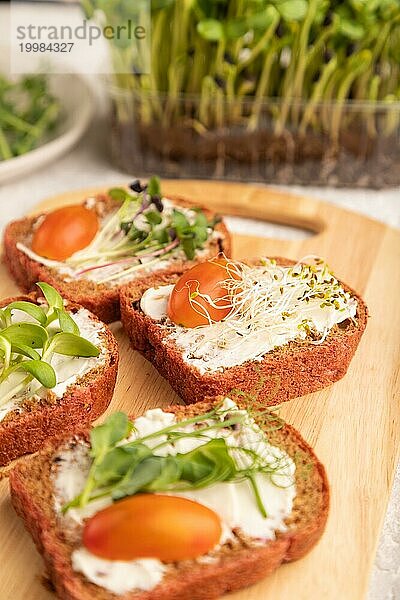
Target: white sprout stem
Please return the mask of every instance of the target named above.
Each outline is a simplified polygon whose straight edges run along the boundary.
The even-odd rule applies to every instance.
[[[101,251],[91,254],[82,254],[79,258],[75,254],[76,258],[72,257],[65,262],[72,265],[76,265],[93,260],[96,260],[100,258],[113,257],[127,255],[130,249],[129,247],[125,248],[122,248],[118,250],[113,250]]]
[[[179,241],[177,239],[171,243],[163,246],[159,244],[155,244],[149,253],[149,248],[135,254],[135,256],[131,256],[117,261],[113,261],[94,266],[88,267],[77,272],[76,275],[80,276],[86,273],[96,270],[112,266],[115,266],[127,263],[137,262],[141,259],[147,256],[159,256],[167,253],[179,245]]]
[[[24,390],[27,385],[33,380],[33,377],[30,375],[25,378],[24,378],[22,382],[13,388],[6,394],[0,398],[0,406],[5,404],[20,392]]]
[[[332,327],[326,326],[320,331],[316,329],[312,319],[312,313],[318,307],[322,310],[326,305],[344,312],[350,296],[328,270],[327,265],[316,256],[309,255],[291,267],[281,267],[271,261],[266,270],[238,263],[236,272],[240,271],[240,278],[230,276],[219,284],[228,293],[218,298],[212,298],[207,294],[199,293],[200,284],[194,280],[186,283],[189,291],[189,300],[194,311],[207,319],[208,325],[201,325],[195,328],[199,330],[215,323],[206,308],[227,308],[231,310],[223,320],[225,324],[224,344],[228,343],[231,349],[239,348],[249,336],[256,335],[263,331],[275,336],[285,336],[287,328],[284,323],[287,318],[294,319],[299,332],[304,329],[302,336],[309,334],[308,326],[319,339],[310,340],[316,345],[324,342]],[[194,339],[192,347],[194,354],[204,346],[204,341]],[[190,294],[190,283],[197,283],[196,294]],[[228,273],[232,273],[232,262],[224,267]],[[307,259],[316,260],[316,265],[304,264]],[[349,309],[345,312],[352,318]],[[221,342],[220,332],[217,340]],[[209,339],[210,344],[215,340]]]
[[[75,260],[72,256],[69,260],[69,264],[73,264],[77,265],[86,262],[96,260],[102,258],[123,256],[130,257],[134,258],[138,250],[145,249],[147,252],[147,249],[160,244],[155,240],[151,242],[147,241],[146,240],[146,244],[142,242],[138,244],[130,244],[125,241],[124,246],[116,250],[111,249],[102,251],[99,251],[94,254],[81,254],[78,258],[78,252],[75,256]]]
[[[84,251],[80,251],[76,253],[66,261],[69,264],[74,264],[75,261],[82,262],[86,256],[90,257],[97,254],[100,246],[107,238],[108,240],[120,230],[120,220],[125,206],[125,202],[99,230],[92,242],[86,247]]]
[[[154,259],[145,263],[141,263],[123,271],[120,271],[98,281],[97,283],[104,283],[112,281],[112,280],[124,277],[137,270],[145,268],[149,266],[158,262],[159,262],[159,258]]]
[[[135,257],[131,257],[127,258],[115,261],[104,263],[98,265],[90,266],[81,270],[77,272],[76,271],[76,276],[80,276],[86,273],[91,272],[95,270],[102,269],[110,266],[114,266],[127,263],[131,263],[132,261],[137,260]]]

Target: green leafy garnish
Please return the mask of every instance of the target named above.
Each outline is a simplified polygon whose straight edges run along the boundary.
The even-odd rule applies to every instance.
[[[67,356],[86,357],[97,357],[99,354],[99,349],[86,339],[73,333],[61,333],[54,335],[46,351],[46,356],[50,353],[55,353]]]
[[[102,497],[108,496],[116,500],[142,492],[150,493],[181,491],[204,488],[221,482],[249,480],[253,490],[256,503],[261,513],[266,516],[266,511],[256,483],[256,475],[262,473],[271,475],[282,469],[282,462],[278,460],[273,464],[264,460],[254,451],[242,446],[228,446],[224,437],[210,437],[210,432],[252,426],[248,412],[222,408],[220,403],[207,413],[178,422],[150,434],[132,439],[127,439],[134,426],[123,413],[117,413],[108,418],[103,424],[92,429],[90,454],[93,460],[83,491],[62,508],[65,513],[70,507],[84,507],[90,502]],[[201,440],[202,444],[187,453],[168,454],[164,456],[159,450],[182,439],[190,438]],[[265,435],[259,429],[261,437]]]
[[[162,222],[162,218],[160,213],[156,211],[149,211],[145,213],[145,217],[148,223],[152,226],[158,225]]]
[[[46,388],[50,389],[54,387],[57,383],[55,371],[51,365],[45,362],[40,359],[34,360],[26,361],[20,363],[19,368],[20,368],[31,375],[36,379]]]
[[[55,387],[57,383],[57,377],[51,362],[53,354],[57,354],[75,357],[98,357],[99,349],[86,339],[79,335],[79,329],[76,323],[69,313],[65,310],[62,298],[58,292],[49,284],[41,282],[37,284],[45,298],[46,304],[41,305],[26,301],[16,301],[11,303],[6,307],[0,310],[0,406],[25,390],[34,379],[47,390]],[[1,384],[7,380],[16,373],[26,374],[25,378],[17,378],[16,383],[7,392],[1,393]],[[36,322],[22,321],[13,322],[14,311],[21,311]],[[58,319],[58,326],[54,324]]]
[[[102,471],[101,466],[104,462],[109,452],[112,452],[116,444],[128,436],[132,429],[132,425],[129,421],[127,415],[121,412],[117,412],[110,416],[106,422],[91,430],[91,454],[94,458],[87,484],[80,499],[80,503],[84,504],[88,502],[92,491],[95,486],[99,484],[104,485],[108,479]],[[105,473],[109,474],[109,466],[105,461]]]
[[[196,250],[203,248],[204,244],[208,238],[208,229],[210,225],[202,211],[198,210],[193,224],[190,223],[184,213],[174,208],[172,219],[172,225],[175,229],[177,238],[178,238],[187,258],[191,260],[194,258]]]
[[[182,464],[182,479],[191,483],[193,488],[198,488],[205,487],[219,481],[223,481],[230,480],[236,476],[237,468],[232,458],[229,453],[225,440],[221,438],[217,438],[212,440],[188,453],[177,455],[178,459]]]
[[[70,315],[70,314],[65,311],[61,309],[57,308],[55,311],[57,315],[60,325],[61,330],[66,333],[72,333],[79,336],[79,327]]]
[[[63,300],[60,294],[53,287],[48,284],[44,282],[40,282],[36,284],[41,290],[43,294],[50,309],[58,309],[63,310]]]
[[[108,190],[108,195],[113,199],[119,201],[123,201],[128,200],[130,199],[130,195],[127,191],[122,188],[112,188]]]
[[[118,270],[97,279],[99,283],[109,282],[138,270],[144,265],[150,266],[160,260],[167,259],[181,250],[189,261],[194,258],[197,251],[203,248],[220,219],[208,220],[204,212],[199,208],[183,209],[172,208],[163,202],[159,177],[152,176],[146,185],[137,180],[130,185],[131,192],[121,188],[113,188],[108,191],[108,195],[115,200],[122,203],[120,208],[107,222],[87,248],[66,260],[76,269],[78,277],[96,270],[108,268],[117,265],[121,265]]]
[[[11,80],[0,74],[0,162],[27,153],[42,143],[49,133],[53,131],[57,123],[60,109],[59,102],[50,91],[47,78],[42,75],[26,75],[15,81]]]
[[[12,345],[11,343],[6,337],[0,336],[0,352],[2,356],[3,360],[4,367],[6,370],[9,366],[11,361],[12,349]]]
[[[95,456],[104,457],[107,452],[119,442],[128,436],[132,428],[132,425],[129,421],[127,415],[121,412],[117,412],[110,416],[105,423],[92,429],[91,434],[91,443],[92,455]]]
[[[149,180],[147,187],[147,193],[152,197],[156,196],[160,197],[161,195],[161,187],[160,178],[157,176],[152,176]]]
[[[43,348],[47,342],[49,337],[47,330],[43,327],[39,325],[31,323],[25,323],[16,323],[11,325],[0,332],[0,336],[6,338],[10,343],[14,343],[16,345],[21,344],[33,348]]]
[[[40,360],[40,354],[34,349],[24,344],[18,343],[20,344],[14,342],[13,340],[12,347],[13,352],[34,360]]]
[[[8,305],[9,310],[17,309],[22,311],[28,314],[42,325],[45,325],[47,321],[46,312],[39,306],[30,302],[24,301],[15,301]]]

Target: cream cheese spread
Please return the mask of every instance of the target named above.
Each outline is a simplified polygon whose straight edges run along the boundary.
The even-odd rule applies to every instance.
[[[81,307],[77,312],[69,314],[78,326],[80,331],[80,335],[101,349],[98,358],[83,358],[66,356],[59,354],[53,354],[50,361],[56,373],[57,383],[50,391],[43,387],[37,380],[33,380],[23,391],[5,403],[0,405],[0,421],[4,419],[7,414],[14,410],[23,410],[23,402],[27,399],[38,399],[44,398],[50,393],[58,398],[62,397],[69,386],[75,383],[77,379],[105,361],[106,348],[101,346],[101,334],[104,330],[104,325],[91,319],[89,311]],[[0,384],[0,397],[4,396],[23,380],[27,374],[14,372]],[[18,310],[13,310],[12,323],[34,321],[26,313]],[[49,333],[60,327],[57,319],[48,328]]]
[[[146,315],[155,320],[159,321],[167,316],[167,309],[168,301],[174,287],[174,284],[170,285],[164,285],[146,290],[141,298],[140,305],[141,309]]]
[[[173,340],[182,353],[183,360],[201,373],[221,371],[232,366],[240,365],[247,361],[261,361],[267,353],[292,341],[302,341],[308,338],[310,334],[315,334],[315,343],[321,343],[334,326],[348,319],[354,319],[357,311],[357,300],[342,288],[337,280],[328,273],[329,286],[336,289],[334,303],[330,304],[319,298],[309,298],[307,285],[301,277],[295,277],[290,282],[290,290],[280,308],[281,296],[280,289],[282,280],[288,281],[290,267],[281,267],[277,269],[273,264],[252,268],[255,280],[254,287],[261,285],[264,278],[266,292],[264,297],[258,292],[260,300],[265,303],[266,309],[260,324],[251,328],[241,322],[239,313],[222,321],[194,328],[186,328],[168,323],[168,331],[163,343]],[[160,321],[167,316],[167,305],[173,286],[167,285],[148,289],[142,297],[140,306],[143,312],[153,319]],[[276,280],[270,276],[276,271],[280,277]]]
[[[153,589],[162,579],[167,568],[157,559],[142,559],[128,562],[120,561],[111,561],[102,559],[90,553],[84,548],[80,548],[73,552],[72,559],[72,566],[75,571],[83,573],[91,582],[99,586],[107,589],[118,595],[122,595],[133,589],[145,591]]]
[[[164,269],[178,260],[187,260],[183,250],[179,247],[165,258],[159,256],[156,260],[151,256],[143,256],[137,262],[138,268],[132,271],[125,270],[127,265],[123,262],[116,262],[107,266],[86,271],[86,270],[109,262],[101,256],[97,259],[84,262],[78,262],[93,251],[99,251],[106,255],[102,233],[117,215],[117,210],[102,219],[99,231],[89,246],[75,253],[64,262],[48,259],[37,254],[25,244],[18,242],[17,249],[22,252],[32,260],[58,272],[66,282],[79,279],[86,279],[98,283],[104,283],[111,286],[117,286],[132,280],[146,272],[152,272]],[[174,208],[178,206],[170,200],[163,198],[163,208],[161,228],[167,216],[171,215]],[[180,211],[184,213],[191,222],[195,217],[197,212],[188,208],[179,206]],[[207,249],[195,251],[198,258],[206,257],[208,253]],[[135,221],[135,225],[139,228],[145,228],[146,223],[140,223],[141,214]],[[219,233],[210,231],[210,239],[221,237]],[[120,221],[116,221],[116,235],[118,235]],[[130,256],[121,256],[119,258],[130,258]]]
[[[150,258],[143,257],[140,262],[141,268],[128,274],[123,274],[123,266],[118,264],[80,274],[83,267],[75,268],[66,263],[44,258],[34,252],[24,244],[17,242],[17,249],[24,253],[28,258],[56,271],[62,276],[65,282],[69,282],[81,279],[86,279],[98,283],[102,283],[102,280],[121,273],[121,275],[113,278],[109,285],[114,286],[118,286],[143,275],[143,272],[151,272],[165,269],[173,262],[180,259],[185,260],[183,252],[177,252],[173,258],[164,259],[160,258],[155,262]],[[85,268],[94,267],[96,263],[85,264]]]
[[[206,437],[181,439],[156,451],[159,455],[185,453],[215,437],[223,437],[230,450],[232,458],[244,468],[243,453],[235,452],[235,446],[245,447],[256,452],[261,459],[273,469],[273,474],[256,474],[257,485],[268,516],[264,518],[257,507],[252,489],[248,481],[218,483],[206,488],[170,494],[189,498],[207,506],[219,515],[223,528],[220,544],[235,538],[233,530],[238,529],[245,535],[253,539],[255,544],[261,544],[274,539],[277,531],[282,532],[288,530],[285,521],[291,514],[296,491],[294,479],[295,465],[292,459],[282,450],[269,444],[268,439],[248,414],[244,424],[240,428],[210,429]],[[109,561],[100,559],[81,547],[72,553],[72,564],[74,569],[84,574],[88,580],[101,586],[116,594],[121,594],[134,589],[147,590],[156,586],[168,570],[168,565],[156,559],[146,559],[130,561]],[[73,507],[63,516],[60,508],[82,491],[90,466],[89,448],[81,442],[75,446],[61,450],[53,471],[54,501],[55,509],[65,526],[82,524],[84,519],[93,515],[112,502],[111,498],[103,498],[87,505],[82,509]],[[176,422],[175,414],[163,412],[160,408],[148,411],[134,422],[134,432],[127,441],[155,432]],[[239,409],[232,400],[226,399],[221,408],[223,416]],[[164,439],[160,436],[144,442],[154,447]],[[212,562],[213,556],[206,555],[199,558],[198,562]],[[193,425],[186,425],[184,431],[193,431]]]

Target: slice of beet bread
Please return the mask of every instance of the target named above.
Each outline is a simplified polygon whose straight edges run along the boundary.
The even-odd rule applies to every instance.
[[[101,326],[99,333],[102,348],[104,348],[104,359],[80,377],[71,385],[66,390],[61,398],[57,397],[50,389],[45,399],[27,399],[20,410],[15,410],[7,414],[0,424],[0,466],[4,466],[13,460],[25,454],[35,452],[41,448],[48,439],[64,432],[71,433],[78,429],[87,426],[104,412],[110,403],[113,393],[117,376],[119,356],[117,341],[108,327],[99,321],[95,315],[88,313],[88,318]],[[0,302],[0,307],[7,306],[11,301],[20,300],[34,301],[38,295],[30,295],[5,299]],[[67,305],[67,310],[73,313],[83,308],[79,305],[71,303]]]
[[[66,444],[66,438],[55,440],[36,456],[23,459],[10,473],[11,499],[16,511],[22,518],[45,562],[47,575],[50,579],[59,597],[64,600],[162,600],[211,600],[224,594],[253,584],[268,575],[283,563],[299,559],[313,547],[323,533],[329,509],[329,488],[324,468],[318,460],[310,447],[291,426],[280,422],[278,429],[272,416],[267,432],[270,443],[285,450],[295,462],[296,495],[291,516],[286,522],[288,529],[285,533],[277,533],[277,538],[262,545],[253,544],[251,539],[239,535],[236,544],[224,544],[212,564],[192,560],[176,563],[155,588],[146,592],[134,591],[118,596],[90,582],[81,574],[72,569],[71,556],[75,544],[67,542],[66,532],[62,530],[53,508],[51,471],[57,448]],[[199,403],[189,407],[173,406],[164,410],[176,413],[178,420],[203,413],[210,409],[215,401]],[[88,439],[87,431],[83,436]]]
[[[86,279],[81,279],[73,281],[65,281],[62,275],[53,268],[45,266],[30,258],[23,252],[16,247],[19,242],[29,247],[34,226],[44,215],[31,216],[9,223],[5,230],[4,237],[4,261],[9,270],[11,275],[22,291],[29,292],[34,289],[35,283],[39,281],[47,282],[58,290],[63,297],[84,306],[105,323],[109,323],[119,320],[120,316],[119,301],[119,286],[102,284]],[[220,252],[224,252],[226,256],[231,257],[231,242],[230,235],[223,221],[216,224],[215,231],[220,234],[220,238],[208,240],[202,260],[213,257]],[[154,281],[162,272],[168,275],[181,274],[197,262],[196,258],[191,261],[175,260],[168,268],[164,268],[160,271],[144,272],[140,275],[136,272],[134,281],[142,284],[146,287],[151,287]],[[118,202],[105,195],[98,195],[96,199],[95,207],[100,217],[106,215],[120,206]],[[200,207],[184,199],[173,196],[171,199],[179,206],[186,207]],[[204,213],[210,221],[216,216],[213,212],[203,208]]]
[[[292,342],[266,353],[261,361],[247,361],[240,365],[229,367],[220,372],[202,374],[198,369],[184,361],[180,350],[172,339],[167,339],[168,332],[156,321],[144,314],[140,307],[140,300],[145,290],[138,282],[123,287],[120,298],[121,318],[124,328],[131,341],[133,347],[144,355],[168,381],[177,394],[188,404],[217,395],[228,395],[233,390],[254,394],[267,406],[276,405],[293,398],[302,396],[330,385],[344,376],[366,326],[368,313],[365,303],[353,290],[341,282],[341,285],[356,298],[358,303],[356,325],[349,320],[339,325],[334,326],[322,344],[316,345],[309,342]],[[177,281],[177,276],[166,275],[158,280],[158,285],[171,284]],[[294,265],[294,261],[279,257],[274,257],[278,264],[284,266]]]

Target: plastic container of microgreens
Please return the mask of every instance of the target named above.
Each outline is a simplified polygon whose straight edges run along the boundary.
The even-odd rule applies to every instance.
[[[161,176],[245,180],[284,184],[324,185],[381,188],[400,184],[400,102],[341,102],[318,103],[295,101],[288,102],[283,99],[244,100],[208,99],[185,96],[173,99],[161,94],[137,92],[110,88],[112,103],[112,152],[114,161],[119,168],[128,172],[147,174],[157,173]]]
[[[378,188],[400,184],[400,17],[398,0],[362,2],[353,0],[282,0],[265,3],[249,0],[212,2],[208,0],[158,0],[151,3],[151,62],[149,72],[145,73],[138,69],[127,39],[124,47],[113,45],[116,75],[109,88],[112,105],[112,150],[115,163],[125,171],[171,176],[250,180],[275,183],[371,187]],[[105,13],[104,17],[109,19],[116,15]]]

